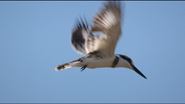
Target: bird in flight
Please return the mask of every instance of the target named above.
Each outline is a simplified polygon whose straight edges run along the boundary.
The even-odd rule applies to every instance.
[[[81,71],[82,71],[87,68],[94,69],[94,68],[109,67],[115,68],[118,67],[124,67],[133,70],[146,79],[147,79],[144,74],[143,74],[135,67],[133,62],[132,59],[125,55],[118,54],[114,54],[117,42],[119,39],[121,35],[121,19],[122,15],[121,10],[121,3],[117,1],[106,1],[108,2],[104,2],[103,7],[100,11],[101,12],[97,13],[93,20],[93,26],[89,26],[87,22],[82,19],[78,20],[74,29],[72,32],[71,39],[71,44],[74,49],[75,50],[80,54],[84,55],[84,56],[78,59],[71,62],[60,65],[55,68],[56,71],[61,70],[63,70],[72,67],[81,67]],[[100,35],[94,35],[92,34],[96,32],[100,33],[98,34]]]

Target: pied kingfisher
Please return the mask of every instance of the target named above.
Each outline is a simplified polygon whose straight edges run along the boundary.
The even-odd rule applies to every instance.
[[[110,67],[114,68],[119,67],[125,67],[129,69],[133,70],[146,79],[145,75],[140,72],[134,65],[133,61],[128,56],[119,54],[114,55],[115,48],[118,40],[119,40],[121,33],[121,16],[122,18],[121,11],[121,6],[120,2],[115,2],[109,1],[104,3],[103,7],[99,14],[97,14],[93,20],[93,26],[90,27],[87,23],[87,21],[84,22],[81,17],[81,21],[77,20],[76,26],[72,32],[71,40],[71,44],[73,48],[76,52],[85,56],[78,59],[68,63],[60,65],[55,68],[56,71],[61,70],[63,70],[72,67],[81,67],[82,71],[86,68],[92,68],[90,69],[105,67]],[[98,32],[101,34],[99,35],[93,35],[93,32]]]

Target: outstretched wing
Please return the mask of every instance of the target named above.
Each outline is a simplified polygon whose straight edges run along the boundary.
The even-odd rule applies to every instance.
[[[96,27],[92,27],[91,31],[94,32],[100,32],[106,35],[107,37],[103,39],[105,41],[102,41],[99,45],[96,50],[101,50],[102,54],[106,54],[110,56],[114,56],[114,53],[117,42],[118,41],[121,34],[121,6],[120,2],[112,1],[107,1],[109,2],[105,2],[103,7],[99,14],[96,15],[93,21],[93,25]]]
[[[94,26],[95,27],[90,28],[87,24],[88,23],[84,23],[82,19],[80,23],[78,20],[76,27],[72,33],[72,35],[71,42],[74,49],[79,53],[83,55],[85,55],[91,52],[97,51],[101,54],[105,56],[114,56],[114,51],[118,40],[121,33],[121,15],[120,2],[109,2],[104,4],[104,7],[100,13],[95,17],[93,22]],[[100,32],[106,34],[97,36],[93,35],[92,32]]]

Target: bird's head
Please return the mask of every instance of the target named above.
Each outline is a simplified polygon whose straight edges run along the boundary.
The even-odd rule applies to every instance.
[[[118,56],[120,60],[120,64],[119,62],[120,65],[119,66],[128,68],[135,71],[137,73],[146,79],[147,79],[144,74],[143,74],[135,67],[133,62],[132,59],[125,55],[118,54],[115,56]]]

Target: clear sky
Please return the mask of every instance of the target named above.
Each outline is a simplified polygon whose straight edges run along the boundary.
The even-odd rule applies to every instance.
[[[101,1],[95,1],[87,2],[81,1],[77,2],[73,1],[26,1],[0,1],[0,102],[37,102],[84,103],[88,102],[95,103],[113,103],[113,102],[117,103],[156,102],[178,102],[180,103],[185,102],[185,22],[185,1],[125,1],[125,4],[123,20],[122,35],[116,47],[115,53],[129,56],[133,61],[135,65],[148,79],[143,78],[132,70],[124,68],[109,68],[87,69],[80,73],[81,68],[72,68],[60,71],[55,71],[56,66],[72,61],[82,56],[76,53],[71,46],[70,40],[71,36],[71,31],[75,24],[75,19],[80,16],[85,16],[90,23],[93,17],[101,7],[102,3]]]

